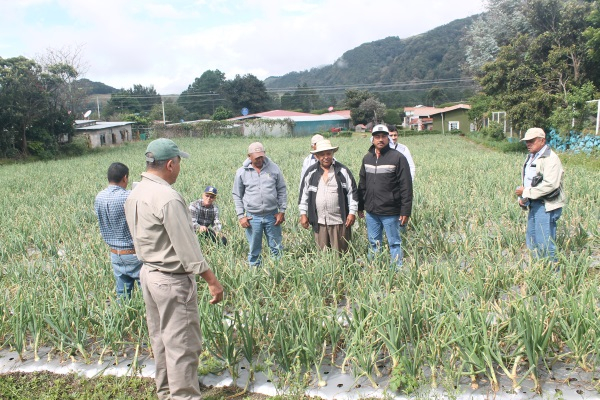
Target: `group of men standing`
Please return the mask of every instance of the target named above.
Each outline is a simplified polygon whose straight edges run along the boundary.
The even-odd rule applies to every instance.
[[[201,333],[198,313],[196,275],[200,275],[208,284],[211,305],[223,300],[223,288],[203,256],[196,234],[212,232],[201,221],[216,221],[219,232],[218,209],[212,208],[218,189],[208,186],[202,199],[188,206],[181,195],[172,188],[180,173],[181,159],[189,157],[170,139],[156,139],[146,149],[146,170],[136,188],[128,192],[129,170],[123,163],[111,163],[107,176],[110,185],[96,196],[95,207],[102,236],[110,249],[118,297],[130,295],[136,281],[141,286],[151,344],[156,364],[155,380],[159,399],[200,398],[197,370],[201,347]],[[357,217],[365,217],[371,258],[381,250],[384,231],[387,238],[393,269],[402,267],[401,229],[408,223],[412,211],[414,163],[407,147],[389,139],[395,128],[377,124],[372,131],[372,144],[362,161],[358,186],[351,171],[333,157],[339,148],[318,134],[312,139],[310,154],[303,166],[299,197],[300,224],[307,229],[312,227],[318,248],[347,252],[351,239],[351,229]],[[257,141],[249,146],[247,159],[236,172],[232,193],[240,226],[244,228],[249,245],[248,264],[257,266],[261,264],[262,237],[264,233],[273,258],[282,255],[282,224],[285,220],[287,190],[281,169],[268,158],[263,145]],[[528,209],[527,246],[539,255],[553,257],[556,223],[564,204],[562,189],[563,170],[558,157],[546,146],[544,130],[533,128],[526,133],[524,140],[530,153],[522,171],[523,185],[516,188],[520,206]]]

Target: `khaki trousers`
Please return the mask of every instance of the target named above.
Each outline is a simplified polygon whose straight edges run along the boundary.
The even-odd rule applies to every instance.
[[[327,248],[331,248],[340,252],[346,252],[348,249],[348,244],[351,239],[351,228],[346,228],[344,224],[336,225],[325,225],[319,224],[319,231],[315,233],[315,240],[320,249],[324,250]]]
[[[201,348],[201,337],[197,301],[197,287],[195,275],[191,274],[171,274],[149,269],[144,263],[140,275],[141,286],[146,307],[146,314],[149,334],[156,365],[155,379],[158,399],[201,399],[197,370]]]

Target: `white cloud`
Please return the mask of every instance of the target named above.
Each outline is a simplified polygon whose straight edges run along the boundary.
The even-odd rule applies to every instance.
[[[21,54],[31,58],[49,47],[56,48],[85,43],[85,56],[91,67],[86,77],[117,87],[130,87],[136,83],[154,86],[161,93],[179,93],[207,69],[220,69],[231,79],[237,74],[253,73],[261,79],[334,63],[344,52],[361,44],[390,36],[409,37],[461,18],[483,11],[482,0],[459,0],[451,2],[423,0],[417,6],[404,0],[302,0],[287,3],[276,0],[248,0],[241,2],[230,0],[175,0],[171,1],[115,0],[22,0],[6,3],[0,16],[0,57],[11,57]],[[34,27],[30,26],[32,17],[39,6],[52,10]]]

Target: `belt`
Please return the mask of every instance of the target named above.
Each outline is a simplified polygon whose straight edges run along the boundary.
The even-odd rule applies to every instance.
[[[123,255],[134,254],[136,253],[135,249],[126,249],[122,250],[114,249],[111,248],[110,250],[112,254]]]

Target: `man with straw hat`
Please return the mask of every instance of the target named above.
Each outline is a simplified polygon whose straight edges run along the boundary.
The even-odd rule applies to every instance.
[[[317,142],[315,148],[311,153],[317,158],[318,162],[307,169],[301,183],[299,199],[300,224],[306,229],[312,226],[315,236],[315,241],[321,250],[331,248],[340,252],[346,252],[351,238],[351,228],[355,221],[355,216],[358,209],[358,198],[356,182],[352,174],[348,168],[334,159],[333,155],[340,147],[334,147],[329,140],[324,139]]]

